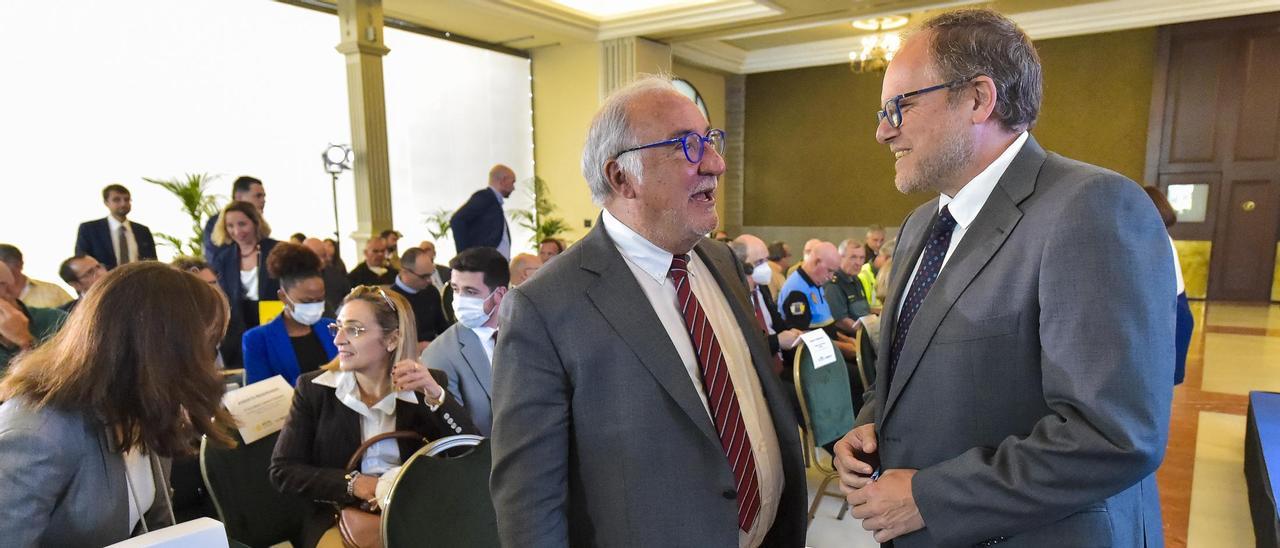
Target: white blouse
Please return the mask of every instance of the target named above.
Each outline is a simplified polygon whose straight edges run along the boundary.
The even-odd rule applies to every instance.
[[[249,270],[240,270],[240,279],[244,298],[251,301],[259,301],[258,288],[258,283],[259,267],[256,266]]]
[[[150,457],[136,447],[124,453],[123,457],[126,470],[126,482],[129,505],[129,531],[133,531],[139,522],[154,503],[156,489]]]

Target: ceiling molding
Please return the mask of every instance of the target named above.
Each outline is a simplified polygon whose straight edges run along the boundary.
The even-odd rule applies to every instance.
[[[599,27],[599,39],[603,40],[627,36],[638,36],[656,32],[735,23],[748,20],[779,15],[785,11],[771,3],[763,0],[742,0],[731,2],[707,4],[690,8],[602,22]]]
[[[747,52],[734,46],[713,40],[708,41],[676,43],[671,45],[673,56],[687,62],[730,73],[738,74],[743,72],[743,66],[746,60]]]
[[[732,40],[804,30],[811,28],[843,23],[849,23],[855,20],[954,8],[967,5],[979,4],[989,0],[940,0],[928,2],[913,1],[894,3],[878,3],[874,11],[848,9],[805,15],[782,20],[765,21],[754,25],[741,25],[731,28],[724,28],[672,37],[669,42],[692,41],[700,41],[712,39],[723,40]]]
[[[1105,2],[1015,14],[1010,16],[1034,39],[1045,39],[1164,25],[1192,21],[1230,17],[1280,10],[1280,0],[1114,0]]]

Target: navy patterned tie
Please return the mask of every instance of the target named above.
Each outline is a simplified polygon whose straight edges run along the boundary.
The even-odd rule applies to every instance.
[[[892,386],[893,376],[912,321],[933,284],[939,275],[957,223],[947,207],[943,207],[936,220],[920,260],[915,276],[903,302],[894,329],[888,373],[888,386]]]

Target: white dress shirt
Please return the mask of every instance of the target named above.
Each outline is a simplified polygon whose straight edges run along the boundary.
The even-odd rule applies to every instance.
[[[396,399],[417,405],[418,401],[413,391],[403,390],[390,393],[371,407],[361,401],[354,373],[347,371],[327,371],[312,379],[313,383],[334,388],[336,396],[340,402],[360,415],[361,441],[365,441],[374,436],[396,430]],[[361,461],[360,472],[369,475],[380,475],[392,468],[402,465],[398,442],[392,438],[374,443],[366,452]],[[429,406],[433,413],[439,406]]]
[[[494,336],[496,333],[497,329],[492,327],[482,327],[471,329],[480,340],[483,348],[491,366],[493,362],[493,355],[496,342]],[[494,313],[498,312],[495,309]]]
[[[758,285],[752,293],[753,306],[758,306],[763,318],[765,330],[767,334],[772,335],[777,333],[772,323],[772,319],[767,302]]]
[[[123,458],[125,464],[127,495],[129,502],[129,515],[128,530],[132,532],[139,522],[154,503],[156,489],[150,457],[137,446],[124,453]]]
[[[129,262],[134,262],[138,260],[138,247],[134,233],[131,224],[127,219],[122,223],[113,216],[109,215],[107,218],[110,232],[110,239],[118,262],[122,252],[119,248],[119,234],[121,226],[124,226],[126,231],[126,239],[129,247],[128,252]]]
[[[504,212],[503,221],[503,236],[496,248],[507,260],[511,260],[511,243],[509,227]],[[498,191],[490,186],[490,190],[496,195],[500,208],[504,204],[505,200],[504,196]]]
[[[259,301],[259,289],[258,285],[259,267],[255,266],[249,270],[243,270],[239,271],[241,284],[243,291],[243,298],[252,301]]]
[[[947,251],[939,268],[941,272],[954,253],[972,223],[983,207],[999,181],[1028,138],[1026,131],[1014,140],[1001,155],[970,181],[953,197],[941,194],[939,200],[938,211],[947,206],[956,223]],[[918,270],[920,261],[916,260],[916,266],[904,287],[904,295],[893,297],[898,300],[897,310],[900,317],[902,304],[905,300],[905,292],[909,291]],[[899,241],[897,249],[903,249],[907,243]],[[915,238],[921,235],[910,235]]]
[[[752,452],[756,462],[761,504],[759,513],[750,531],[739,531],[740,546],[751,547],[760,545],[773,524],[784,481],[780,451],[770,412],[758,377],[755,372],[745,338],[720,287],[708,268],[697,254],[691,250],[687,278],[692,292],[704,310],[719,342],[739,403],[742,418],[752,443]],[[602,212],[604,227],[628,265],[671,340],[710,418],[711,414],[708,406],[696,353],[679,307],[675,286],[668,277],[673,255],[650,242],[615,217],[607,209]]]

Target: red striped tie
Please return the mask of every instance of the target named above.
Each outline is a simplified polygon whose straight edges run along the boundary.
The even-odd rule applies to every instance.
[[[674,283],[682,314],[696,351],[709,408],[725,454],[735,478],[738,507],[738,523],[741,530],[748,531],[753,524],[760,508],[759,488],[754,457],[732,381],[720,346],[711,324],[687,281],[689,255],[674,255],[669,274]]]

